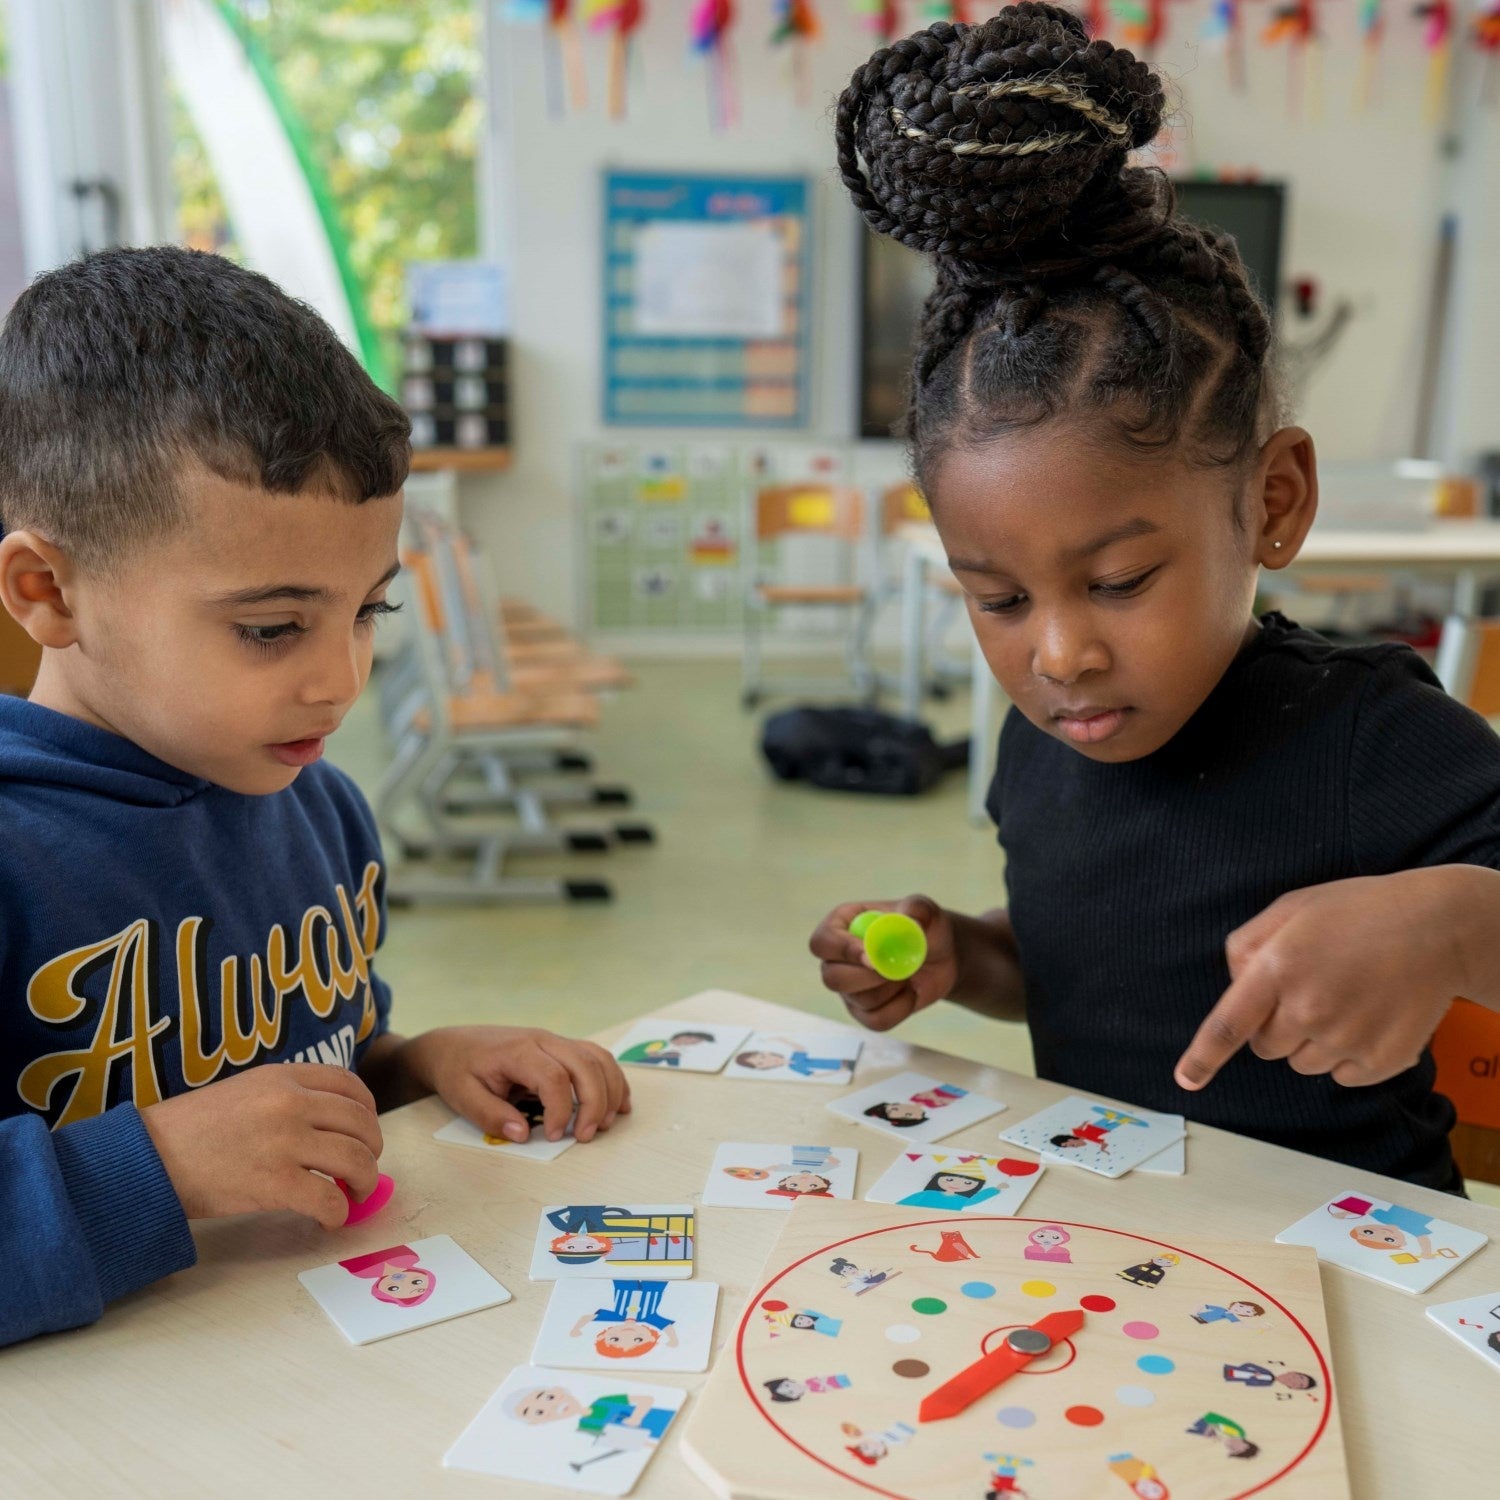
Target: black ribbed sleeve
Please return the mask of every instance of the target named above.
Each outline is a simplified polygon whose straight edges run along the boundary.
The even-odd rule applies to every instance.
[[[1006,881],[1027,992],[1028,1017],[1040,1076],[1354,1165],[1446,1189],[1456,1184],[1447,1138],[1455,1113],[1433,1089],[1432,1058],[1383,1084],[1352,1090],[1240,1051],[1201,1093],[1179,1090],[1172,1077],[1176,1060],[1229,982],[1226,936],[1286,892],[1344,878],[1460,861],[1500,868],[1500,740],[1484,720],[1447,696],[1421,658],[1404,646],[1340,647],[1272,613],[1186,727],[1154,755],[1123,764],[1093,762],[1011,711],[1003,728],[990,806],[1006,856]]]

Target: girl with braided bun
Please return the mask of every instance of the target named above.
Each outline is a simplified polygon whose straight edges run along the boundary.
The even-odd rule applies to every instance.
[[[1253,616],[1258,570],[1290,564],[1313,523],[1319,490],[1312,437],[1289,420],[1269,323],[1231,238],[1177,216],[1170,182],[1129,155],[1155,138],[1165,109],[1161,83],[1143,61],[1089,36],[1071,11],[1023,2],[978,25],[938,24],[874,53],[842,94],[835,119],[840,173],[870,227],[932,257],[936,273],[912,364],[906,433],[914,466],[991,670],[1011,700],[989,803],[1006,857],[1007,908],[965,916],[924,897],[840,904],[812,935],[825,982],[866,1026],[884,1031],[940,998],[1029,1024],[1040,1076],[1432,1186],[1462,1191],[1447,1142],[1454,1110],[1434,1089],[1429,1038],[1455,994],[1500,1007],[1500,740],[1404,646],[1340,647],[1276,614]],[[907,911],[927,929],[928,961],[909,981],[889,983],[874,972],[848,924],[865,909]]]

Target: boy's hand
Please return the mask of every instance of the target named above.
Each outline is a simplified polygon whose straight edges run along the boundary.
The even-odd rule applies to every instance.
[[[142,1118],[188,1218],[214,1218],[255,1211],[292,1210],[316,1219],[326,1230],[343,1226],[350,1205],[332,1178],[344,1180],[358,1200],[375,1189],[383,1141],[371,1092],[352,1072],[331,1065],[294,1063],[259,1066],[232,1077],[177,1096],[142,1111]]]
[[[847,1009],[863,1026],[876,1031],[888,1030],[947,995],[957,986],[958,967],[953,924],[945,910],[925,896],[911,896],[900,902],[850,902],[837,907],[817,926],[808,944],[813,955],[821,960],[821,978],[825,986],[842,997]],[[849,931],[850,923],[865,910],[884,912],[898,911],[913,918],[925,931],[928,949],[926,961],[908,980],[888,982],[871,967],[862,942]]]
[[[531,1130],[522,1114],[508,1101],[511,1095],[534,1093],[544,1107],[543,1128],[549,1142],[560,1139],[578,1101],[574,1137],[584,1143],[612,1125],[618,1115],[631,1111],[629,1088],[618,1062],[602,1047],[590,1041],[565,1039],[542,1029],[495,1026],[439,1028],[411,1039],[402,1049],[401,1064],[411,1078],[487,1133],[525,1142]]]
[[[1200,1027],[1176,1068],[1176,1082],[1185,1089],[1202,1089],[1245,1043],[1262,1059],[1285,1059],[1299,1074],[1328,1074],[1345,1086],[1375,1085],[1415,1065],[1454,997],[1464,993],[1468,982],[1461,943],[1456,938],[1458,895],[1451,866],[1336,881],[1286,894],[1228,937],[1226,951],[1233,981]]]

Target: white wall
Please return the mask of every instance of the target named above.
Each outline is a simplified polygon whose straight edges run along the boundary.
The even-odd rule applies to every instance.
[[[811,439],[838,441],[852,432],[854,216],[833,168],[831,103],[871,45],[837,0],[820,5],[826,35],[812,53],[813,107],[798,107],[791,94],[785,56],[765,46],[766,16],[744,9],[737,32],[742,123],[724,135],[709,129],[702,64],[686,59],[686,0],[654,0],[637,41],[628,121],[609,122],[603,112],[604,43],[585,42],[594,97],[587,112],[556,120],[548,114],[541,33],[494,24],[490,84],[496,107],[486,190],[497,245],[512,259],[515,291],[515,466],[505,476],[465,481],[465,517],[492,553],[502,584],[576,618],[572,464],[577,443],[609,435],[599,422],[599,174],[604,167],[804,173],[813,180],[814,318]],[[1301,413],[1327,459],[1399,456],[1409,449],[1429,271],[1446,181],[1438,127],[1423,118],[1424,65],[1417,22],[1391,7],[1378,105],[1358,115],[1352,101],[1358,53],[1352,5],[1321,8],[1328,31],[1321,120],[1289,118],[1285,55],[1252,45],[1248,94],[1229,90],[1223,58],[1194,40],[1207,4],[1170,6],[1175,41],[1158,58],[1181,98],[1184,169],[1199,165],[1248,167],[1291,184],[1287,275],[1311,275],[1328,298],[1351,296],[1360,313],[1340,348],[1311,384]],[[1500,126],[1492,109],[1476,122],[1470,71],[1455,76],[1466,95],[1464,148],[1446,174],[1471,195],[1488,192],[1473,218],[1489,260],[1460,276],[1459,377],[1450,381],[1444,434],[1455,458],[1500,441],[1500,299],[1492,269],[1500,236]],[[1263,25],[1264,7],[1247,11],[1251,25]],[[630,429],[612,430],[621,439],[653,436]]]

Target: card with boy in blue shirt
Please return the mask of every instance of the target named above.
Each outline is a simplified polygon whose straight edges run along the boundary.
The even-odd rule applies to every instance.
[[[536,1093],[554,1139],[577,1107],[576,1137],[585,1142],[630,1107],[622,1071],[603,1048],[528,1028],[473,1025],[402,1038],[389,1029],[390,994],[371,966],[384,929],[384,866],[373,816],[355,786],[320,757],[370,673],[373,633],[394,574],[409,453],[407,420],[311,309],[226,259],[169,248],[106,251],[40,277],[17,301],[0,335],[0,602],[43,650],[31,700],[0,699],[0,1253],[19,1292],[0,1300],[0,1344],[93,1321],[110,1301],[194,1263],[188,1219],[290,1209],[336,1228],[349,1207],[334,1178],[361,1199],[375,1187],[382,1138],[376,1112],[434,1092],[485,1132],[525,1140],[529,1128],[509,1096]]]

